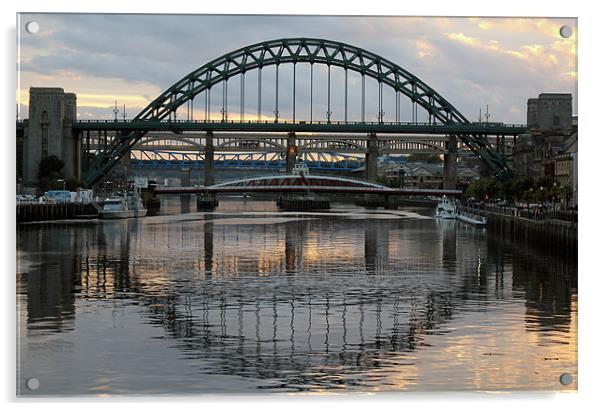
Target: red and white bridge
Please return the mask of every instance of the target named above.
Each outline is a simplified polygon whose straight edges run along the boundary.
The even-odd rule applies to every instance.
[[[462,190],[436,189],[399,188],[393,188],[370,182],[340,177],[311,175],[312,176],[296,175],[277,175],[236,180],[208,186],[184,187],[157,187],[156,194],[207,194],[230,193],[272,192],[276,193],[299,192],[342,193],[373,194],[408,196],[412,195],[423,196],[457,196],[462,194]]]

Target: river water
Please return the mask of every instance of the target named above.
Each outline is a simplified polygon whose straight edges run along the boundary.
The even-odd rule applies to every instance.
[[[101,220],[22,224],[17,229],[17,391],[21,396],[78,395],[241,393],[319,393],[456,390],[504,391],[511,390],[577,390],[577,269],[575,264],[494,238],[485,231],[460,222],[435,220],[430,209],[369,210],[349,205],[334,205],[330,212],[280,213],[272,201],[223,200],[213,213],[196,212],[193,200],[164,199],[160,216],[106,222]],[[558,381],[561,373],[571,373],[574,381],[565,387]],[[39,381],[39,389],[28,389],[25,382],[32,377]]]

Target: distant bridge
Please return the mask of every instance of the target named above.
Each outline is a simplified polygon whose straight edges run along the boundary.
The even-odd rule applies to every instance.
[[[462,194],[462,190],[435,189],[393,188],[370,182],[340,177],[308,175],[278,175],[243,179],[216,184],[210,186],[188,187],[161,187],[156,189],[156,194],[207,194],[230,193],[247,193],[260,192],[285,193],[304,192],[338,194],[347,194],[351,193],[362,194],[374,194],[404,196],[412,195],[429,196],[458,196]]]

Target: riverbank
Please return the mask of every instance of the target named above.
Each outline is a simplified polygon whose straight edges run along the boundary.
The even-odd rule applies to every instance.
[[[489,233],[514,243],[528,246],[540,251],[555,254],[559,253],[570,259],[577,259],[578,247],[578,231],[576,218],[567,218],[563,215],[555,215],[551,213],[546,215],[537,216],[537,218],[528,218],[533,216],[528,216],[517,213],[510,213],[506,214],[497,211],[462,207],[461,209],[487,218],[488,223],[487,228]]]

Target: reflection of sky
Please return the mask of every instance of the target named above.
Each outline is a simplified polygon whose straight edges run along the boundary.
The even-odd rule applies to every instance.
[[[24,23],[34,18],[40,23],[40,32],[33,37],[22,29],[20,54],[21,72],[18,100],[21,104],[21,117],[27,118],[28,90],[30,86],[57,86],[78,94],[78,114],[80,118],[111,118],[114,101],[127,106],[128,118],[132,117],[163,91],[186,74],[223,54],[260,41],[288,37],[316,37],[340,41],[363,48],[389,59],[416,75],[439,92],[470,119],[475,121],[479,110],[489,104],[491,121],[526,122],[526,100],[543,92],[567,92],[576,95],[577,83],[576,46],[577,28],[575,19],[443,18],[244,16],[59,15],[26,15],[21,17]],[[298,118],[308,115],[307,64],[298,66],[297,109]],[[275,75],[272,67],[266,69],[262,78],[264,99],[263,116],[272,117]],[[256,118],[256,76],[250,73],[246,79],[246,119]],[[326,108],[326,89],[317,85],[314,89],[314,119],[324,119]],[[285,119],[291,117],[291,87],[280,86],[280,115]],[[234,118],[238,117],[239,93],[237,78],[229,86],[229,110]],[[343,93],[332,92],[333,119],[341,119],[343,114]],[[351,103],[360,96],[360,77],[351,72],[349,78]],[[219,85],[212,95],[212,116],[220,118],[221,89]],[[384,94],[386,120],[394,117],[394,95]],[[559,37],[559,26],[570,24],[576,33],[569,40]],[[332,68],[333,90],[343,85],[342,69]],[[283,66],[280,71],[281,84],[290,84],[293,69]],[[314,72],[316,84],[324,84],[326,71],[318,66]],[[375,83],[367,82],[367,99],[372,102],[376,95]],[[376,120],[376,108],[367,104],[367,120]],[[195,109],[195,118],[202,118],[204,109],[199,102]],[[358,116],[359,104],[350,107],[350,117]]]
[[[282,380],[289,389],[305,384],[316,389],[343,387],[368,391],[407,389],[464,389],[497,390],[525,388],[561,389],[557,381],[560,372],[576,373],[576,320],[577,302],[573,286],[563,276],[572,274],[569,266],[488,241],[485,232],[457,224],[438,224],[434,220],[302,218],[284,223],[262,216],[263,224],[244,225],[246,214],[236,215],[237,225],[225,223],[229,216],[224,213],[206,224],[199,213],[184,216],[161,216],[138,220],[82,223],[66,228],[57,223],[38,231],[35,225],[19,234],[19,258],[29,262],[18,279],[21,307],[19,314],[23,378],[36,371],[45,386],[100,395],[133,392],[248,391],[259,385],[275,388]],[[57,280],[40,287],[45,274]],[[161,376],[150,369],[162,369]]]

